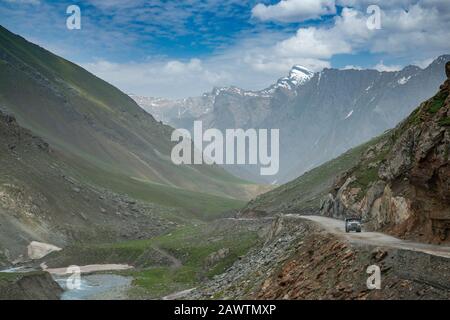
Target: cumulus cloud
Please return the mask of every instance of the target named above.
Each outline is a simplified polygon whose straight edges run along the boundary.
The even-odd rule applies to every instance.
[[[342,68],[340,69],[343,70],[362,70],[364,69],[360,66],[351,65],[347,65]]]
[[[260,3],[255,6],[252,10],[252,16],[263,21],[267,21],[298,22],[319,18],[324,15],[336,14],[335,0],[283,0],[278,3],[273,5],[267,5]]]
[[[368,67],[384,71],[391,71],[412,63],[423,67],[430,63],[431,59],[450,51],[450,7],[447,0],[400,0],[386,1],[368,0],[354,1],[350,0],[314,1],[316,7],[305,8],[311,1],[301,1],[304,10],[300,10],[293,0],[283,0],[271,6],[265,5],[263,11],[255,14],[257,6],[252,10],[254,28],[253,32],[241,33],[230,46],[217,37],[219,45],[212,54],[174,59],[154,51],[152,47],[136,48],[135,43],[151,44],[152,26],[145,24],[146,17],[156,10],[161,20],[153,21],[159,28],[166,23],[165,30],[182,34],[186,31],[185,22],[188,17],[194,16],[200,2],[196,1],[190,12],[184,14],[176,10],[169,10],[161,4],[156,8],[133,8],[140,0],[109,1],[88,0],[92,4],[115,12],[115,20],[110,25],[119,27],[112,30],[95,29],[96,24],[90,21],[89,16],[85,16],[84,25],[91,26],[95,31],[86,36],[86,47],[92,48],[101,43],[102,50],[109,45],[114,46],[114,50],[125,52],[141,50],[144,54],[154,54],[146,60],[140,56],[133,62],[115,62],[111,56],[103,55],[99,50],[71,47],[66,42],[40,41],[37,35],[35,41],[54,51],[56,46],[65,50],[55,51],[75,61],[80,57],[79,62],[90,71],[127,92],[150,96],[179,97],[199,95],[215,86],[228,86],[233,85],[252,90],[265,88],[287,73],[293,65],[300,64],[316,72],[332,66],[331,61],[338,55],[344,58],[344,69]],[[271,23],[265,24],[261,20],[288,21],[309,19],[333,12],[333,5],[345,6],[342,10],[324,23],[295,27],[291,23],[282,29],[270,29]],[[369,14],[365,11],[370,4],[379,4],[381,9],[381,30],[369,30],[366,24]],[[146,28],[144,33],[150,35],[143,41],[134,30],[125,33],[131,22],[138,21],[137,28]],[[216,12],[218,2],[206,0],[203,5]],[[355,54],[372,57],[353,62],[351,57]],[[75,44],[78,34],[67,34],[68,39]],[[13,16],[15,11],[3,11],[3,16]],[[46,17],[54,11],[42,12]],[[38,1],[34,0],[2,0],[7,1]],[[226,15],[234,17],[234,13],[228,11]],[[248,20],[252,5],[247,10]],[[48,34],[52,30],[43,30]],[[199,27],[204,24],[199,20]],[[266,19],[262,16],[264,10]]]
[[[5,2],[19,4],[25,4],[38,5],[40,4],[40,0],[2,0]]]
[[[295,36],[281,42],[276,45],[276,50],[281,56],[291,55],[304,57],[325,58],[330,58],[332,55],[351,52],[356,43],[366,40],[369,36],[369,31],[366,26],[366,18],[361,15],[358,11],[351,9],[344,9],[341,15],[336,17],[334,26],[329,28],[321,27],[316,27],[300,28],[297,32]]]
[[[179,97],[198,95],[209,90],[214,86],[225,86],[234,85],[249,89],[261,89],[273,83],[277,78],[285,75],[293,65],[300,64],[314,71],[319,71],[326,67],[331,67],[331,60],[335,55],[375,54],[381,58],[378,64],[365,66],[382,71],[395,71],[401,69],[404,64],[414,63],[423,66],[430,62],[430,58],[450,51],[450,21],[448,17],[450,10],[441,8],[441,0],[398,1],[399,6],[390,5],[382,7],[381,30],[370,30],[367,26],[368,15],[365,7],[359,5],[351,6],[352,1],[338,0],[338,4],[347,3],[350,7],[342,9],[340,14],[334,16],[330,23],[298,28],[295,34],[289,35],[266,32],[242,39],[230,48],[218,51],[213,55],[199,59],[155,61],[148,63],[130,63],[109,65],[101,61],[85,66],[90,70],[127,91],[156,96]],[[349,62],[345,69],[360,69]]]
[[[381,61],[372,68],[379,71],[382,72],[388,71],[386,72],[398,71],[402,69],[402,66],[398,65],[385,65],[383,61]]]
[[[425,58],[427,59],[418,60],[414,60],[413,63],[414,65],[418,66],[423,69],[429,66],[434,60],[433,58]]]
[[[189,62],[185,63],[176,60],[170,61],[166,64],[164,68],[167,73],[172,74],[181,74],[185,72],[199,72],[203,71],[202,64],[201,60],[197,59],[191,59]]]
[[[276,42],[271,47],[255,48],[247,52],[246,61],[257,70],[261,71],[267,69],[287,72],[292,65],[296,64],[300,64],[314,71],[318,71],[330,65],[329,59],[337,54],[341,54],[352,53],[355,48],[359,47],[370,38],[370,32],[366,25],[366,17],[359,11],[352,9],[344,8],[340,16],[335,16],[333,25],[325,27],[308,27],[298,29],[295,35]]]
[[[198,59],[192,59],[186,62],[176,60],[164,61],[120,63],[116,63],[105,60],[98,60],[94,62],[81,64],[83,67],[100,77],[109,81],[126,92],[144,95],[162,97],[172,97],[179,98],[193,95],[197,95],[210,90],[214,86],[229,82],[231,78],[230,74],[223,70],[214,70],[209,66],[204,66],[202,61]]]
[[[385,2],[377,1],[366,1],[338,0],[336,4],[350,6],[343,9],[340,15],[335,16],[332,24],[304,27],[299,28],[295,35],[278,42],[271,48],[265,48],[254,59],[258,61],[266,61],[267,66],[273,65],[275,61],[309,60],[309,64],[318,66],[326,64],[333,56],[341,54],[352,54],[362,52],[385,55],[391,58],[407,60],[411,63],[428,59],[450,51],[450,42],[445,40],[450,38],[450,6],[443,7],[444,0],[394,0],[384,6]],[[367,26],[369,15],[366,11],[365,1],[368,5],[374,3],[380,3],[381,15],[381,30],[370,30]],[[383,71],[396,70],[401,66],[395,65],[386,65],[381,62],[375,67]]]

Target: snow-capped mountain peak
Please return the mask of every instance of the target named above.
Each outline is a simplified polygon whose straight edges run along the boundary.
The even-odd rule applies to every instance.
[[[294,65],[290,71],[288,76],[283,78],[279,79],[276,85],[277,88],[284,88],[290,90],[303,84],[307,82],[313,77],[314,74],[315,73],[302,66],[298,65]]]
[[[313,72],[304,67],[299,65],[295,65],[291,70],[289,75],[289,79],[296,85],[299,85],[304,83],[312,78],[314,74]]]

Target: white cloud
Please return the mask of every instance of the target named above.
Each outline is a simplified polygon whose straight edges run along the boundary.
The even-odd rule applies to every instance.
[[[126,91],[150,96],[181,97],[197,95],[209,90],[214,86],[225,86],[234,85],[247,89],[261,89],[275,82],[277,78],[286,75],[293,64],[299,64],[317,72],[330,65],[330,61],[334,56],[342,54],[373,53],[389,63],[382,61],[371,67],[381,71],[395,71],[403,67],[397,61],[407,64],[413,63],[423,66],[429,64],[430,59],[450,51],[450,6],[444,6],[445,0],[395,0],[388,3],[377,1],[368,1],[335,0],[338,5],[345,4],[352,7],[343,9],[341,13],[326,24],[299,28],[295,33],[289,36],[282,33],[261,33],[242,39],[230,48],[219,51],[209,57],[184,61],[170,60],[139,63],[111,64],[105,61],[99,61],[85,65],[90,70]],[[381,30],[369,30],[366,25],[368,16],[366,12],[367,5],[378,2],[382,10]],[[275,5],[269,10],[286,13],[281,5]],[[298,7],[290,7],[291,13],[299,19]],[[358,69],[359,66],[348,65],[344,69]],[[396,61],[393,65],[390,61]]]
[[[231,77],[225,70],[214,70],[209,66],[204,68],[202,60],[197,59],[193,59],[186,62],[175,60],[165,62],[161,61],[137,63],[115,63],[104,60],[100,60],[90,63],[80,64],[85,68],[99,77],[108,81],[120,88],[125,92],[151,96],[166,97],[174,97],[178,98],[193,95],[197,95],[210,90],[214,86],[225,83],[230,82]]]
[[[267,5],[260,3],[255,6],[252,10],[252,16],[263,21],[267,21],[298,22],[313,19],[317,19],[324,15],[336,14],[335,0],[283,0],[278,3],[273,5]]]
[[[120,9],[134,7],[142,4],[146,1],[140,0],[106,0],[108,1],[102,0],[88,0],[88,2],[101,9],[107,9],[118,8]]]
[[[413,61],[413,64],[420,67],[420,68],[424,69],[430,65],[434,60],[433,58],[425,58],[427,59],[417,60]]]
[[[351,9],[343,9],[341,16],[335,17],[333,26],[327,27],[314,27],[300,28],[294,36],[279,41],[270,47],[258,48],[248,51],[246,60],[257,70],[262,70],[266,68],[287,72],[292,65],[296,64],[300,64],[312,70],[317,71],[330,66],[329,60],[333,55],[340,54],[350,53],[363,42],[370,38],[370,31],[367,29],[365,17],[358,11]]]
[[[364,69],[360,66],[351,65],[347,65],[342,68],[340,69],[343,70],[362,70]]]
[[[182,74],[186,72],[202,72],[203,70],[202,64],[201,60],[197,59],[191,59],[189,62],[185,63],[175,60],[170,61],[165,65],[164,70],[166,73],[175,75],[178,74]]]
[[[383,72],[385,71],[390,72],[394,71],[398,71],[402,69],[402,66],[398,65],[385,65],[383,61],[381,61],[372,68],[374,69]]]
[[[387,55],[396,58],[409,59],[411,62],[437,56],[450,51],[450,25],[450,6],[443,7],[443,0],[396,0],[396,6],[391,2],[385,6],[381,5],[381,30],[370,30],[367,26],[368,15],[365,11],[367,7],[350,0],[339,0],[338,4],[354,5],[354,8],[344,8],[340,16],[335,16],[333,24],[301,28],[297,30],[296,34],[287,39],[280,41],[270,50],[265,50],[262,54],[271,65],[270,56],[273,60],[286,59],[313,59],[325,61],[336,55],[363,52],[377,53]],[[390,67],[383,64],[379,64],[380,69]],[[378,1],[365,1],[369,4]]]
[[[40,4],[40,0],[2,0],[9,3],[26,4],[38,5]]]

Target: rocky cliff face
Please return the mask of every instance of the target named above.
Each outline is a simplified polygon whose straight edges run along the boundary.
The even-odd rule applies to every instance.
[[[32,273],[14,274],[3,273],[0,277],[0,300],[59,300],[64,290],[54,281],[49,273],[43,272],[30,272]]]
[[[406,238],[435,242],[450,242],[450,163],[449,159],[450,147],[450,82],[448,78],[435,96],[425,102],[393,130],[384,134],[377,143],[366,150],[359,164],[342,175],[336,182],[332,191],[322,205],[321,214],[341,218],[345,216],[360,216],[372,230],[382,230]],[[446,75],[450,74],[450,61],[446,65]]]

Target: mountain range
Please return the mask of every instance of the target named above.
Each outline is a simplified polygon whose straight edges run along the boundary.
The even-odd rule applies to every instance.
[[[408,66],[399,71],[385,72],[374,70],[350,70],[328,69],[314,73],[301,66],[294,66],[287,77],[282,78],[268,88],[258,91],[248,91],[235,87],[215,88],[210,92],[198,97],[176,100],[132,96],[138,104],[158,119],[177,128],[192,129],[193,120],[203,120],[203,128],[216,128],[222,130],[229,128],[255,128],[280,129],[280,170],[278,174],[269,178],[260,176],[258,166],[245,165],[237,166],[224,166],[227,170],[240,177],[262,183],[284,183],[366,141],[393,127],[410,113],[419,103],[433,94],[445,78],[444,65],[449,59],[450,55],[444,55],[437,58],[427,67]]]

